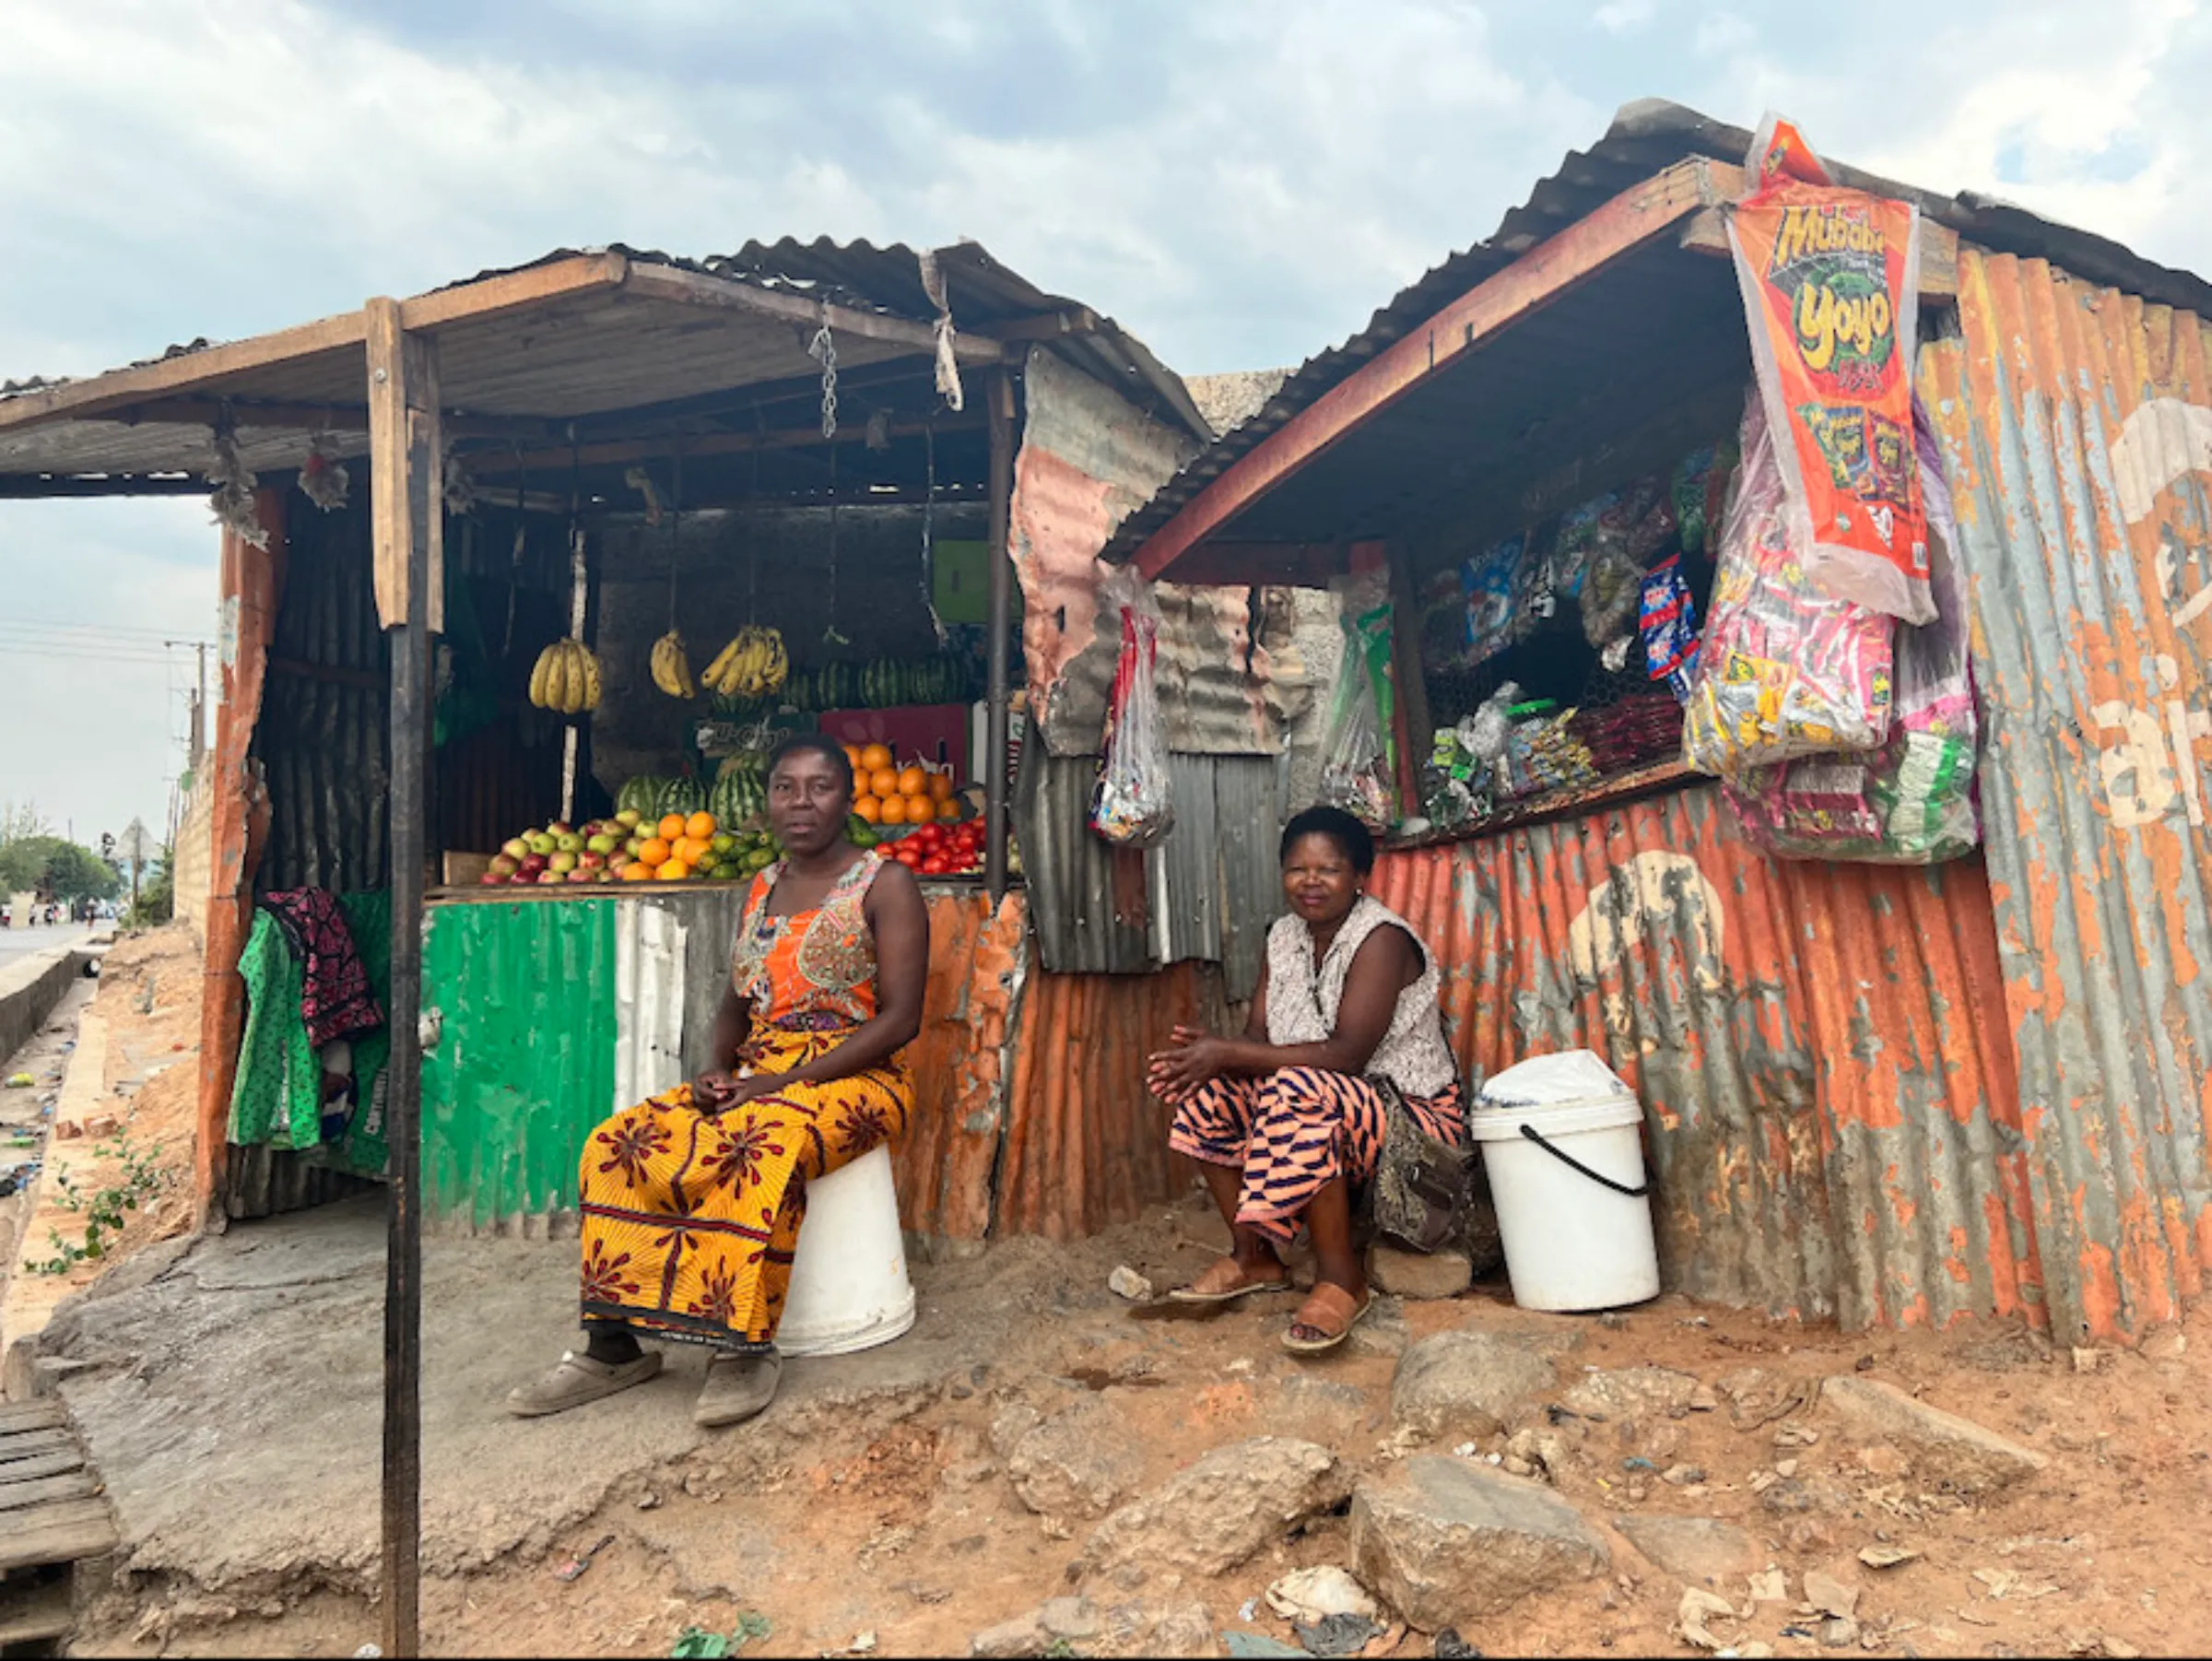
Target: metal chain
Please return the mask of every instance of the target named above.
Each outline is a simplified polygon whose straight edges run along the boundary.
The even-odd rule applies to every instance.
[[[851,643],[836,628],[838,542],[839,536],[838,445],[832,441],[829,452],[830,479],[828,580],[829,620],[823,638],[826,643],[837,645]]]
[[[829,323],[829,306],[824,301],[821,323],[808,348],[808,354],[821,362],[821,431],[825,439],[833,439],[838,430],[838,374],[836,344]]]

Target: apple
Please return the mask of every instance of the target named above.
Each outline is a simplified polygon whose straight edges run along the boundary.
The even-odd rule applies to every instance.
[[[503,853],[491,858],[488,867],[488,873],[504,878],[512,877],[519,868],[522,858],[528,857],[526,849],[522,856],[512,857]]]
[[[589,883],[603,880],[603,873],[585,867],[580,866],[567,874],[567,880],[571,883]]]
[[[479,879],[480,886],[505,886],[511,881],[511,875],[494,870],[487,870]]]
[[[597,870],[605,868],[607,863],[606,854],[603,851],[588,849],[576,856],[577,868],[587,870]]]
[[[633,862],[640,856],[646,839],[640,836],[633,836],[624,844],[621,851]]]
[[[548,856],[547,868],[558,874],[564,876],[578,866],[579,854],[573,851],[562,850]]]
[[[531,833],[524,839],[526,842],[531,853],[543,856],[555,853],[557,844],[552,835],[542,831]]]
[[[502,843],[499,853],[518,866],[533,850],[524,838],[518,837]]]
[[[553,839],[556,850],[562,853],[574,854],[582,851],[585,844],[585,839],[572,831],[555,834]]]
[[[518,876],[524,880],[535,880],[547,868],[548,854],[533,853],[522,862],[518,869]]]
[[[547,833],[556,837],[572,833],[573,827],[566,821],[558,819],[549,823],[546,828]]]
[[[619,844],[616,837],[603,831],[590,837],[584,846],[589,853],[603,856],[614,853]]]
[[[538,885],[559,885],[565,884],[567,878],[563,874],[548,869],[539,873],[535,879]]]

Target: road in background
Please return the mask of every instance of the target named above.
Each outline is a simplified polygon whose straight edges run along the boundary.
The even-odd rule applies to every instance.
[[[76,944],[88,938],[92,932],[91,926],[80,925],[65,925],[53,926],[0,928],[0,964],[10,962],[22,956],[53,948]]]

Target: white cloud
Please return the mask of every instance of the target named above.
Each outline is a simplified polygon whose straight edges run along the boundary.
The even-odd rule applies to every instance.
[[[1655,0],[1613,0],[1610,4],[1603,5],[1592,15],[1594,24],[1609,35],[1621,36],[1641,31],[1656,15]]]

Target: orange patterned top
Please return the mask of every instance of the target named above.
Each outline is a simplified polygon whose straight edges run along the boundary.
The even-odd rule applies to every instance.
[[[817,909],[781,916],[770,914],[767,905],[785,866],[780,862],[757,875],[743,909],[732,967],[733,986],[750,1007],[756,1024],[806,1031],[850,1029],[875,1018],[877,1001],[876,945],[864,911],[865,893],[884,865],[882,854],[871,852],[841,876]]]

